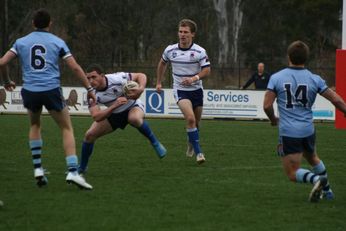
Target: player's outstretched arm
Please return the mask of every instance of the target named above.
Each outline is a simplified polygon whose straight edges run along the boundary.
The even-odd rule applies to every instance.
[[[273,106],[274,100],[275,102],[276,95],[273,91],[267,90],[265,94],[263,105],[264,112],[265,112],[271,122],[272,127],[273,126],[276,126],[278,121],[278,119],[275,115]]]
[[[16,87],[15,82],[11,81],[11,80],[9,77],[8,67],[7,64],[16,57],[15,53],[11,52],[13,51],[9,51],[1,58],[0,59],[0,73],[4,82],[4,86],[7,91],[14,91],[12,90]]]
[[[158,64],[158,65],[156,73],[157,74],[156,89],[159,93],[160,92],[162,88],[162,83],[161,83],[163,79],[163,76],[167,68],[167,63],[163,61],[163,59],[161,58]]]
[[[341,96],[340,96],[334,91],[330,89],[328,89],[321,94],[321,95],[328,100],[338,109],[343,112],[345,117],[346,117],[346,105],[344,101]]]
[[[96,97],[94,93],[93,89],[90,85],[88,80],[84,72],[80,66],[76,61],[73,56],[71,56],[67,58],[66,57],[65,61],[68,66],[74,73],[81,82],[84,87],[86,88],[87,92],[87,96],[88,100],[92,98],[95,103],[96,101]]]
[[[113,104],[106,108],[107,109],[101,110],[100,108],[94,100],[92,99],[89,100],[89,111],[94,121],[99,122],[107,118],[112,114],[113,110],[127,103],[127,99],[124,97],[119,97]]]
[[[253,74],[250,78],[241,88],[243,90],[250,86],[255,80],[254,76]]]

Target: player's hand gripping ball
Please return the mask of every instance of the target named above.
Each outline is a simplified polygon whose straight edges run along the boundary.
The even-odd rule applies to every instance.
[[[139,88],[139,84],[137,82],[133,81],[128,81],[123,87],[123,91],[126,97],[127,96],[128,96],[130,90],[137,89]]]

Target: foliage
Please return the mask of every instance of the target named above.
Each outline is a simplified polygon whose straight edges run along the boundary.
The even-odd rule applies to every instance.
[[[280,0],[263,0],[261,1],[247,1],[244,5],[244,9],[245,21],[243,26],[242,45],[242,50],[249,60],[257,59],[264,60],[273,60],[282,59],[285,55],[288,44],[295,40],[301,40],[307,42],[311,49],[312,61],[325,60],[332,57],[330,65],[335,59],[335,50],[339,45],[340,29],[339,12],[341,8],[341,1],[318,0],[318,1]]]
[[[155,73],[154,67],[160,59],[163,49],[169,44],[177,42],[177,23],[183,18],[190,18],[196,21],[199,27],[195,42],[206,48],[213,67],[219,66],[218,59],[220,50],[224,49],[218,36],[218,31],[225,25],[218,25],[217,14],[212,1],[208,0],[121,0],[117,1],[103,0],[77,0],[73,1],[61,0],[44,1],[36,0],[32,1],[24,0],[18,1],[4,0],[0,3],[8,2],[8,35],[1,36],[0,41],[3,45],[3,53],[9,48],[16,38],[25,34],[31,30],[30,14],[39,7],[46,7],[52,14],[54,22],[52,31],[66,40],[74,55],[84,68],[92,62],[102,63],[107,69],[115,70],[124,67],[151,66],[150,75]],[[303,1],[295,0],[263,0],[257,1],[239,0],[242,14],[239,37],[236,41],[239,55],[238,63],[233,62],[233,57],[227,57],[226,65],[219,65],[223,69],[212,72],[214,78],[218,77],[222,79],[235,78],[236,74],[241,72],[240,68],[253,68],[258,61],[266,61],[271,72],[286,65],[285,53],[287,45],[294,40],[299,39],[306,41],[311,47],[311,59],[310,63],[313,68],[333,68],[335,61],[335,49],[340,47],[341,25],[339,18],[342,4],[341,0],[334,1],[326,0]],[[235,16],[233,12],[235,1],[227,1],[226,9],[228,20],[228,26],[232,27]],[[228,28],[229,49],[234,49],[234,28]],[[5,18],[0,16],[0,25],[4,22]],[[10,44],[5,44],[7,36]],[[210,80],[211,86],[217,85]],[[0,31],[5,31],[3,26]],[[230,50],[229,54],[234,55]]]

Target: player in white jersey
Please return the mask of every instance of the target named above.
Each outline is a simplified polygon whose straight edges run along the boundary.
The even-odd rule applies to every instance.
[[[81,161],[79,172],[83,173],[86,171],[89,159],[93,151],[95,141],[100,137],[110,133],[119,128],[124,129],[129,124],[136,128],[149,140],[156,152],[159,158],[163,158],[166,154],[166,150],[164,147],[155,136],[148,124],[144,119],[144,105],[139,99],[140,96],[145,88],[147,80],[146,75],[142,73],[131,73],[119,72],[111,74],[105,74],[102,67],[96,64],[93,64],[87,68],[87,77],[92,87],[96,90],[97,102],[89,102],[89,111],[94,121],[88,130],[85,134],[82,146]],[[130,80],[137,82],[139,85],[138,89],[131,89],[125,97],[123,87]],[[107,108],[102,110],[99,106],[99,104],[107,106]]]
[[[156,88],[159,93],[162,88],[161,82],[168,65],[166,64],[171,63],[172,67],[173,83],[173,90],[175,99],[186,121],[186,127],[188,138],[188,149],[185,155],[192,157],[195,153],[197,162],[199,165],[205,161],[205,157],[200,147],[199,140],[199,121],[200,123],[203,107],[203,94],[202,79],[209,75],[210,71],[210,63],[207,55],[205,49],[193,42],[197,29],[196,23],[188,19],[184,19],[179,22],[178,31],[179,43],[168,46],[164,51],[157,68],[157,81]]]
[[[313,123],[312,108],[317,94],[321,95],[332,103],[338,109],[342,111],[346,116],[346,105],[342,98],[332,90],[328,88],[324,80],[319,76],[310,72],[304,67],[310,50],[306,44],[300,41],[294,41],[288,48],[287,53],[288,55],[289,67],[282,70],[272,75],[267,88],[264,101],[264,110],[271,122],[272,126],[277,126],[278,120],[275,116],[273,108],[273,104],[276,98],[280,117],[279,126],[279,138],[278,153],[281,157],[284,170],[289,179],[294,182],[305,183],[310,183],[314,185],[309,197],[310,202],[317,202],[322,197],[331,200],[334,196],[327,179],[327,173],[326,168],[322,160],[317,156],[315,145],[315,131]],[[312,170],[305,169],[300,167],[302,157],[304,157],[311,166]]]
[[[41,187],[48,182],[41,164],[41,155],[43,142],[41,136],[41,125],[40,118],[43,106],[47,109],[61,130],[63,139],[63,145],[66,157],[68,172],[66,179],[67,182],[77,184],[80,188],[92,189],[92,186],[87,183],[77,172],[78,160],[76,153],[74,134],[69,114],[60,86],[59,58],[63,59],[68,66],[80,80],[86,89],[88,89],[88,98],[96,99],[91,87],[82,69],[73,57],[64,41],[49,32],[51,24],[50,15],[46,10],[42,9],[36,11],[33,17],[33,24],[35,31],[21,38],[17,39],[12,47],[0,60],[1,72],[7,82],[5,84],[6,90],[12,90],[15,84],[9,80],[7,66],[9,62],[17,57],[20,61],[22,69],[23,81],[23,87],[21,93],[24,105],[27,109],[30,120],[29,144],[31,151],[34,168],[34,176],[37,181],[37,185]]]

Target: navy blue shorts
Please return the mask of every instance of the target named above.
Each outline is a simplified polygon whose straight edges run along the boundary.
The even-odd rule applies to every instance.
[[[198,106],[203,106],[203,91],[202,89],[198,89],[193,91],[175,90],[174,92],[174,96],[177,103],[178,102],[183,99],[187,99],[191,101],[193,108],[200,107]]]
[[[126,110],[122,112],[116,113],[112,113],[107,119],[111,126],[114,132],[117,128],[123,129],[127,126],[128,122],[128,115],[131,109],[132,109],[136,107],[140,108],[144,113],[144,106],[140,100],[138,103],[138,99],[136,103],[135,101],[135,104]]]
[[[110,123],[113,130],[113,131],[117,129],[118,128],[123,129],[127,126],[128,122],[128,115],[130,110],[125,110],[125,111],[118,113],[112,113],[107,119],[109,123]]]
[[[65,106],[66,106],[66,102],[64,98],[62,93],[62,89],[60,87],[47,91],[37,92],[33,92],[22,88],[21,93],[22,98],[24,107],[33,112],[37,112],[41,111],[43,106],[49,111],[51,110],[58,111],[62,111]]]
[[[300,153],[305,152],[313,154],[315,150],[315,143],[316,137],[315,133],[312,135],[307,137],[301,138],[296,138],[284,136],[280,136],[279,141],[278,150],[278,155],[280,156],[284,156],[295,153]]]

